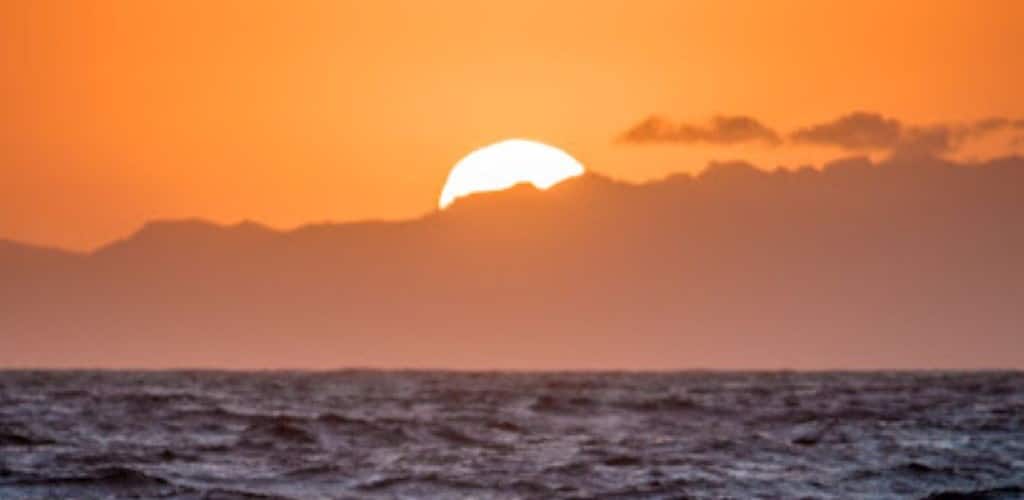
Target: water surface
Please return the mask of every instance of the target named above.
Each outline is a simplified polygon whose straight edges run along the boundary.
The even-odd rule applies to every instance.
[[[884,373],[462,374],[439,372],[227,373],[223,372],[14,372],[0,372],[0,498],[740,498],[1024,498],[1024,373]]]

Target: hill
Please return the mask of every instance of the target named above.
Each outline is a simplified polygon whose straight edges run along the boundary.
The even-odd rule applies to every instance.
[[[761,171],[742,163],[713,164],[699,176],[679,175],[641,185],[626,184],[590,173],[541,192],[527,185],[460,199],[451,208],[408,221],[316,225],[280,232],[250,222],[226,227],[197,220],[152,222],[131,236],[85,255],[0,241],[0,366],[300,368],[413,367],[502,369],[855,368],[1024,368],[1024,223],[1024,159],[1015,156],[967,166],[925,157],[894,157],[876,164],[859,157],[812,169]]]

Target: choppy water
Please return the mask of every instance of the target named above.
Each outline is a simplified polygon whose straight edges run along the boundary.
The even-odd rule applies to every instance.
[[[796,374],[792,373],[566,374],[459,374],[435,372],[239,373],[197,372],[0,372],[0,498],[635,498],[929,498],[1024,498],[1024,374]]]

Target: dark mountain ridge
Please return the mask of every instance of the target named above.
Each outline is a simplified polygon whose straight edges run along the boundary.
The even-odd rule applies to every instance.
[[[331,368],[347,366],[488,368],[1024,368],[1024,263],[1024,159],[1015,156],[967,166],[929,157],[894,157],[876,164],[864,158],[844,159],[816,169],[761,171],[739,162],[713,164],[698,176],[680,175],[636,186],[588,173],[541,192],[527,185],[462,198],[449,208],[409,221],[311,225],[283,232],[249,222],[225,227],[198,220],[152,222],[127,238],[84,255],[0,242],[0,341],[11,347],[0,352],[0,366]]]

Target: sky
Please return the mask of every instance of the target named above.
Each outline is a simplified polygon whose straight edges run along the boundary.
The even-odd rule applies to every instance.
[[[704,168],[710,161],[744,159],[766,168],[816,164],[847,155],[883,155],[908,150],[967,159],[1024,153],[1024,59],[1019,55],[1024,3],[1015,1],[851,2],[597,2],[593,1],[441,2],[139,2],[44,0],[0,3],[0,238],[80,250],[92,249],[130,233],[150,220],[195,217],[222,223],[252,220],[283,229],[313,222],[416,217],[434,210],[449,168],[473,149],[510,137],[534,138],[566,150],[590,169],[618,179],[639,182]]]

